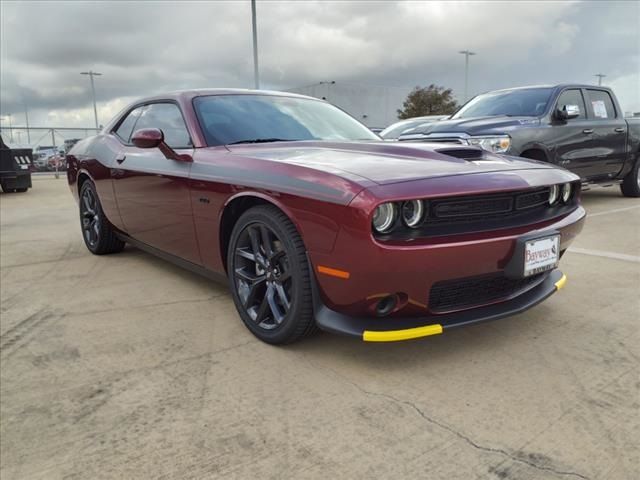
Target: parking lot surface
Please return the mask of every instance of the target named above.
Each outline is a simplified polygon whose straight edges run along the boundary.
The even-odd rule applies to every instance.
[[[130,247],[116,256],[92,256],[82,244],[77,209],[63,178],[36,177],[29,193],[0,196],[0,341],[0,475],[1,479],[114,478],[302,478],[555,479],[640,479],[640,332],[640,201],[622,197],[617,187],[587,191],[582,197],[589,214],[584,231],[560,263],[568,278],[567,286],[544,303],[520,316],[457,330],[423,340],[392,344],[365,344],[353,339],[323,333],[289,347],[272,347],[257,341],[241,323],[226,288]]]

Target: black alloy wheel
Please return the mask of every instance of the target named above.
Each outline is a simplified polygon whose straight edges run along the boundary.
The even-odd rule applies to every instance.
[[[97,201],[94,190],[90,188],[84,188],[81,196],[80,207],[83,234],[86,243],[90,250],[91,249],[95,248],[100,238],[100,230]]]
[[[118,238],[113,228],[104,214],[94,185],[91,181],[85,181],[80,190],[80,200],[79,205],[81,225],[84,240],[85,244],[90,251],[97,255],[119,252],[124,248],[125,242]]]
[[[228,270],[233,298],[241,318],[252,333],[265,342],[276,344],[293,342],[315,330],[311,301],[310,274],[304,245],[295,227],[281,211],[271,206],[259,206],[250,209],[242,215],[234,227],[228,251]]]

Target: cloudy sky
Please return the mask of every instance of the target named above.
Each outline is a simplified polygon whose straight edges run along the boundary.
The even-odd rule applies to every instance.
[[[625,111],[640,111],[640,1],[529,2],[499,2],[319,1],[277,2],[258,0],[257,7],[262,88],[286,89],[328,80],[344,83],[401,87],[434,83],[452,88],[462,98],[464,82],[464,57],[456,52],[465,48],[478,52],[471,64],[470,93],[518,85],[567,82],[595,83],[594,73],[606,73],[604,83],[615,88]],[[89,79],[78,72],[90,69],[104,73],[96,81],[100,123],[105,123],[131,99],[167,90],[200,87],[253,87],[250,0],[222,1],[139,1],[85,2],[77,1],[15,2],[3,0],[0,4],[0,82],[1,115],[12,114],[13,125],[24,125],[24,104],[28,105],[31,126],[93,126]]]

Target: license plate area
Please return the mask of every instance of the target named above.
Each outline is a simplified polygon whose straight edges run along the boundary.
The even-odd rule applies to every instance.
[[[560,256],[560,241],[561,237],[559,231],[553,231],[543,235],[526,235],[518,238],[511,258],[505,267],[504,274],[509,278],[526,278],[555,269],[558,265]]]
[[[523,268],[523,276],[527,277],[555,269],[558,265],[559,259],[560,235],[553,235],[545,237],[526,241],[525,244]]]

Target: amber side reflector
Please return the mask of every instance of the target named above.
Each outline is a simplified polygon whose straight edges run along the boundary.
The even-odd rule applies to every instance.
[[[343,279],[347,279],[351,276],[349,272],[336,269],[324,266],[318,266],[317,269],[318,272],[324,274],[331,276],[332,276]]]

